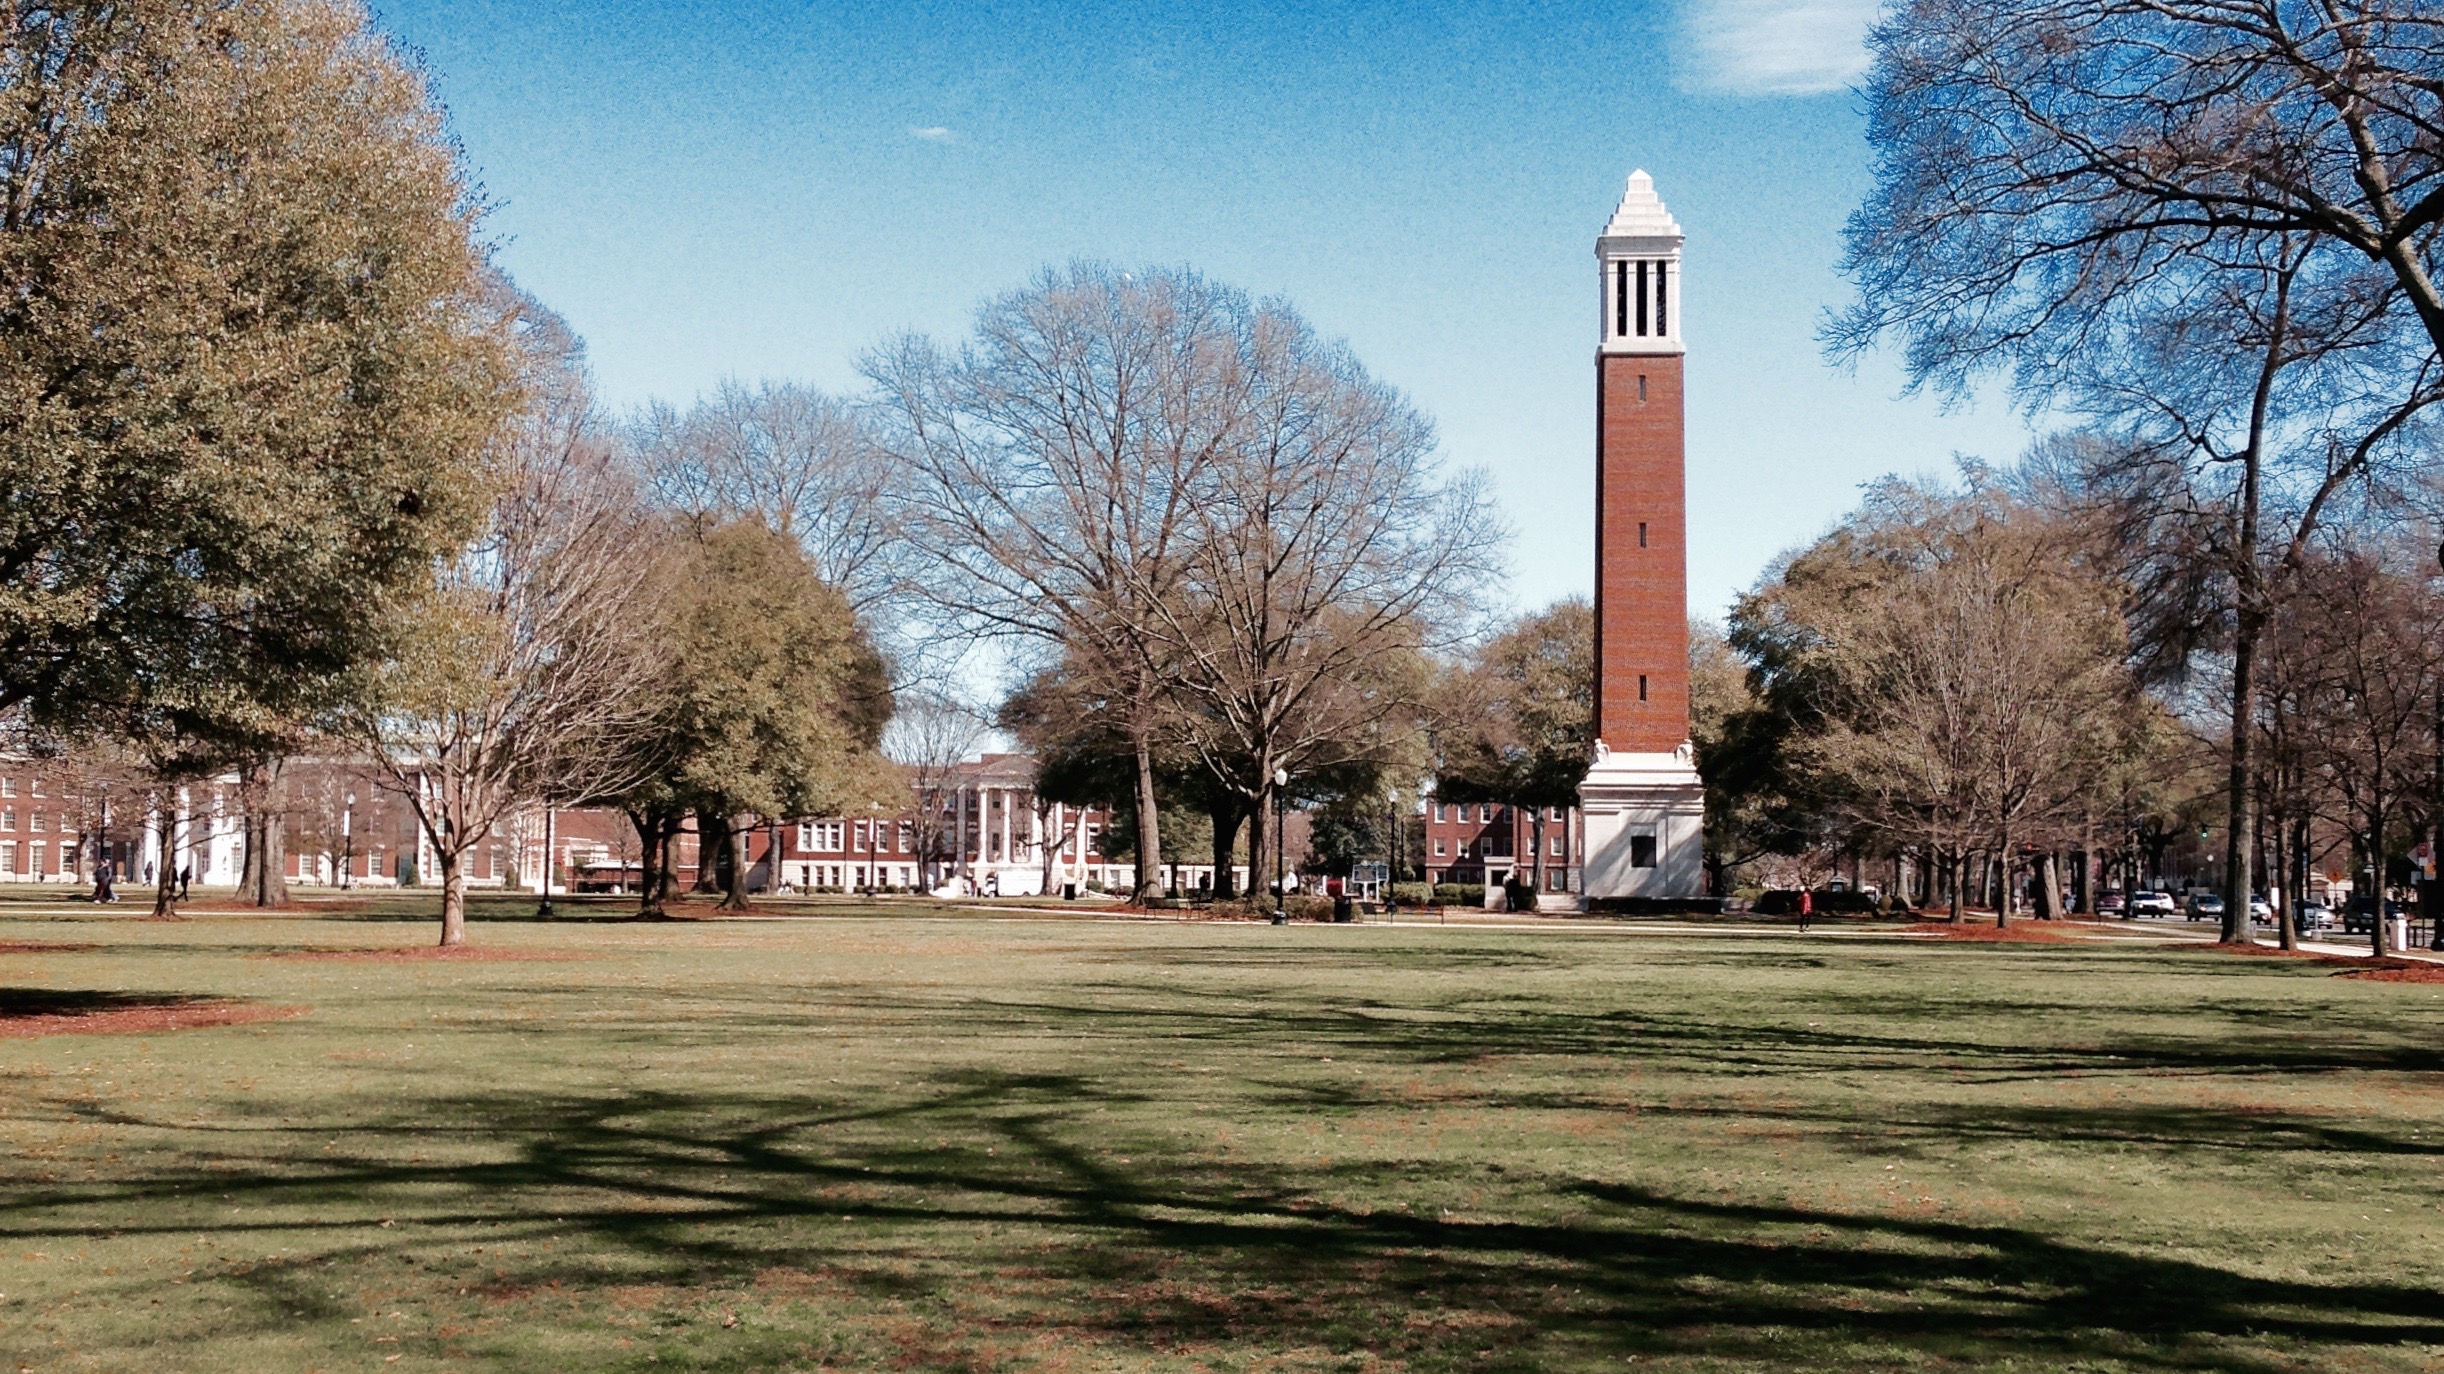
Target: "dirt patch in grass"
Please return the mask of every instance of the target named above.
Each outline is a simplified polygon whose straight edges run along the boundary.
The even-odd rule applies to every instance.
[[[563,961],[582,957],[572,952],[470,945],[450,946],[423,946],[371,948],[316,948],[269,953],[255,957],[292,961],[412,963],[419,962]]]
[[[75,952],[94,949],[99,947],[88,943],[22,941],[0,941],[0,955]]]
[[[1965,920],[1957,925],[1946,922],[1922,922],[1904,927],[1904,933],[1939,936],[1947,939],[1974,942],[2031,943],[2059,943],[2069,937],[2059,931],[2035,924],[2016,923],[2008,927],[1998,927],[1990,923],[1978,923]]]
[[[153,996],[107,992],[0,989],[0,1038],[28,1038],[62,1034],[145,1033],[244,1024],[304,1015],[309,1007],[275,1006],[219,999]]]

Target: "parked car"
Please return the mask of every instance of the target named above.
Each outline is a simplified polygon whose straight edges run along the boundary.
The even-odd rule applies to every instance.
[[[2275,919],[2275,913],[2269,901],[2263,896],[2253,895],[2248,901],[2248,912],[2253,923],[2272,923]]]
[[[2343,933],[2372,933],[2372,919],[2377,900],[2369,897],[2353,897],[2346,906],[2342,920]],[[2382,903],[2385,918],[2389,920],[2404,915],[2401,903],[2387,900]]]
[[[2332,915],[2330,909],[2321,903],[2304,902],[2294,911],[2295,929],[2303,933],[2319,930],[2332,925]]]
[[[2099,894],[2096,901],[2096,909],[2099,914],[2107,915],[2122,913],[2126,910],[2127,902],[2124,894],[2117,891],[2108,891]]]
[[[2171,894],[2160,891],[2140,891],[2132,894],[2129,899],[2129,913],[2134,916],[2173,916],[2178,909]]]
[[[2187,918],[2193,920],[2212,918],[2219,919],[2224,913],[2224,901],[2220,896],[2212,892],[2201,890],[2193,890],[2189,897],[2187,907]]]

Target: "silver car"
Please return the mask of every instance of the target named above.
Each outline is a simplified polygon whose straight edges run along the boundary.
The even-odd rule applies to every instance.
[[[2172,896],[2168,893],[2160,891],[2138,891],[2130,896],[2128,907],[2131,916],[2173,916],[2178,908]]]

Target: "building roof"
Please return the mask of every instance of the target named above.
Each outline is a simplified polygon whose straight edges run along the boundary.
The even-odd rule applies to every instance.
[[[1623,197],[1603,232],[1604,238],[1656,238],[1683,239],[1683,232],[1656,194],[1650,175],[1641,168],[1629,176]]]
[[[973,761],[963,762],[954,771],[954,775],[963,786],[1032,787],[1037,770],[1036,761],[1031,755],[1020,753],[986,753]]]

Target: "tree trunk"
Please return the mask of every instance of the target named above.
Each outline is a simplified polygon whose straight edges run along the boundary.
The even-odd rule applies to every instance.
[[[155,801],[155,826],[158,851],[161,857],[156,866],[156,898],[152,915],[156,919],[171,919],[175,917],[176,865],[173,853],[175,842],[177,818],[174,789],[166,789]]]
[[[2369,869],[2371,880],[2369,892],[2372,954],[2381,958],[2392,953],[2385,909],[2385,857],[2383,851],[2383,838],[2386,819],[2385,809],[2379,801],[2369,809]]]
[[[462,854],[457,853],[444,846],[435,845],[436,860],[442,871],[442,928],[440,942],[442,947],[463,946],[466,942],[466,884]]]
[[[2010,828],[2007,821],[1998,832],[1998,849],[1996,854],[1995,911],[1997,928],[2008,927],[2014,904],[2013,869],[2011,862],[2012,844]]]
[[[250,810],[240,816],[241,864],[236,886],[236,895],[243,897],[255,889],[261,854],[259,818]]]
[[[1133,904],[1144,906],[1163,893],[1158,802],[1155,790],[1151,738],[1141,726],[1133,740],[1136,849],[1137,857],[1131,899]]]
[[[666,860],[666,852],[659,844],[661,829],[659,812],[654,811],[629,809],[625,813],[638,837],[640,847],[638,892],[640,916],[650,917],[660,915],[660,892],[662,868]]]
[[[2063,899],[2063,888],[2057,855],[2050,851],[2038,857],[2035,875],[2037,882],[2037,919],[2051,921],[2063,919],[2066,914]]]
[[[2230,721],[2226,863],[2221,941],[2227,944],[2254,944],[2252,923],[2248,901],[2252,894],[2250,848],[2255,829],[2254,722],[2253,718],[2255,658],[2263,617],[2252,607],[2244,605],[2238,618],[2233,654],[2233,688]],[[2244,499],[2254,506],[2254,476],[2246,480],[2251,495]],[[2249,527],[2254,528],[2255,513],[2253,508],[2243,516]],[[2243,553],[2254,562],[2253,549]]]
[[[260,908],[278,908],[288,905],[289,894],[285,872],[285,841],[284,828],[277,814],[267,811],[261,818],[260,858],[255,872],[254,905]]]
[[[727,852],[726,839],[729,832],[729,818],[700,812],[696,813],[699,841],[699,858],[692,890],[703,895],[722,891],[721,868]],[[709,845],[706,838],[716,834],[723,836],[724,842]]]
[[[1212,853],[1214,873],[1212,894],[1215,901],[1233,900],[1238,894],[1236,876],[1234,870],[1238,835],[1244,820],[1238,805],[1226,802],[1216,802],[1209,812],[1213,832]]]
[[[2421,883],[2421,904],[2430,923],[2430,949],[2444,950],[2444,677],[2439,677],[2435,691],[2433,788],[2430,799],[2430,864],[2436,876]]]
[[[747,874],[746,827],[729,827],[725,826],[722,846],[726,859],[721,910],[747,911],[746,890]]]
[[[1964,889],[1967,878],[1967,860],[1965,854],[1954,850],[1949,856],[1949,921],[1957,926],[1964,920]]]
[[[1269,901],[1272,894],[1272,857],[1271,832],[1275,822],[1273,806],[1273,789],[1268,776],[1261,784],[1249,817],[1249,870],[1248,897]]]

